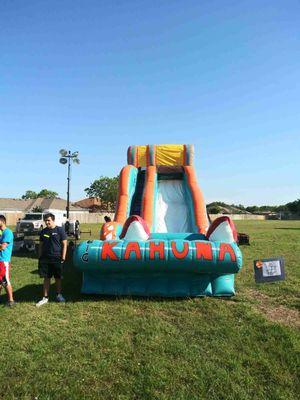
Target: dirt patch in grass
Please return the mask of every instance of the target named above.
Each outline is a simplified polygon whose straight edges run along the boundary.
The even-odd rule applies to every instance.
[[[271,298],[265,294],[257,290],[253,289],[247,289],[246,294],[247,297],[252,299],[256,301],[255,308],[262,313],[263,313],[266,318],[271,321],[280,323],[286,325],[296,327],[300,327],[300,313],[298,310],[294,310],[286,307],[282,305],[276,305],[272,304]]]

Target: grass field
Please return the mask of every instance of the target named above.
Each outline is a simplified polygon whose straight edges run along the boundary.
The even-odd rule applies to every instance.
[[[237,399],[242,400],[251,399],[299,399],[300,387],[299,383],[300,347],[299,323],[300,221],[248,221],[237,223],[238,231],[250,234],[251,246],[242,246],[244,265],[236,280],[237,295],[229,300],[213,298],[179,299],[102,298],[80,295],[81,275],[68,264],[64,284],[64,294],[68,302],[64,305],[52,302],[39,309],[34,306],[41,294],[41,283],[37,273],[37,259],[27,255],[13,257],[12,281],[18,303],[15,308],[0,307],[1,337],[0,367],[1,399],[174,399]],[[256,285],[253,278],[253,259],[284,255],[286,266],[286,281],[270,284]],[[91,227],[94,238],[98,236],[98,226],[84,226],[84,230]],[[3,303],[7,300],[3,294],[0,298]]]

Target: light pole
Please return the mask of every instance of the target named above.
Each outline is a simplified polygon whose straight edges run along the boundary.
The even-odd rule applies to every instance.
[[[60,160],[58,161],[62,164],[68,164],[67,188],[67,205],[66,209],[67,213],[67,219],[69,219],[69,214],[70,204],[69,206],[70,200],[70,190],[71,170],[71,159],[73,163],[77,164],[81,163],[78,157],[79,153],[78,151],[71,153],[71,151],[69,150],[62,149],[58,152],[61,156]]]

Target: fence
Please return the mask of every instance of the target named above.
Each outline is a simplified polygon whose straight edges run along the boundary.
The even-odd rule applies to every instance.
[[[104,222],[104,216],[106,215],[110,217],[113,221],[114,215],[114,213],[108,212],[92,213],[86,212],[82,212],[70,211],[70,220],[77,220],[81,223],[99,223],[99,224]],[[6,217],[7,223],[7,225],[14,226],[15,226],[19,218],[23,218],[25,214],[24,212],[20,211],[0,211],[0,214],[2,214]]]
[[[233,220],[266,220],[266,216],[264,215],[245,214],[210,214],[210,217],[212,221],[213,221],[219,217],[226,216],[230,217]]]
[[[0,211],[0,214],[4,215],[6,218],[7,225],[15,225],[19,218],[21,218],[24,216],[24,212],[20,211]]]
[[[72,219],[77,219],[82,223],[103,223],[104,221],[104,216],[106,215],[110,216],[113,221],[114,215],[114,213],[102,212],[100,213],[81,213],[85,215],[81,215],[83,216],[78,215],[78,219],[76,216],[75,218],[76,213],[72,214]],[[233,220],[265,220],[266,216],[262,215],[244,214],[226,214],[228,216]],[[221,217],[225,215],[225,214],[210,214],[210,217],[212,221],[219,217]]]
[[[102,211],[104,212],[94,213],[82,212],[70,211],[70,220],[77,220],[81,223],[98,223],[100,224],[104,222],[104,216],[109,216],[113,220],[114,216],[114,212],[108,212]],[[233,220],[266,220],[267,216],[263,215],[245,214],[209,214],[212,221],[219,217],[226,215],[230,217]],[[7,225],[16,225],[17,220],[23,217],[24,213],[20,211],[5,211],[1,212],[6,216],[7,221]]]
[[[109,216],[113,221],[114,215],[114,213],[106,212],[95,213],[77,212],[70,212],[70,219],[73,220],[77,220],[81,223],[104,223],[104,216]]]

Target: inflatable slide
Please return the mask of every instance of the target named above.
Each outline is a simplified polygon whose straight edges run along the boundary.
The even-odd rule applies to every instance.
[[[222,217],[209,224],[205,203],[197,182],[193,162],[194,149],[192,145],[147,145],[128,147],[128,164],[121,170],[116,211],[114,221],[106,223],[102,226],[100,240],[82,242],[76,247],[74,255],[74,265],[83,271],[82,293],[93,294],[177,297],[188,296],[234,296],[234,274],[238,272],[242,265],[242,256],[236,242],[237,234],[232,221],[227,217]]]

